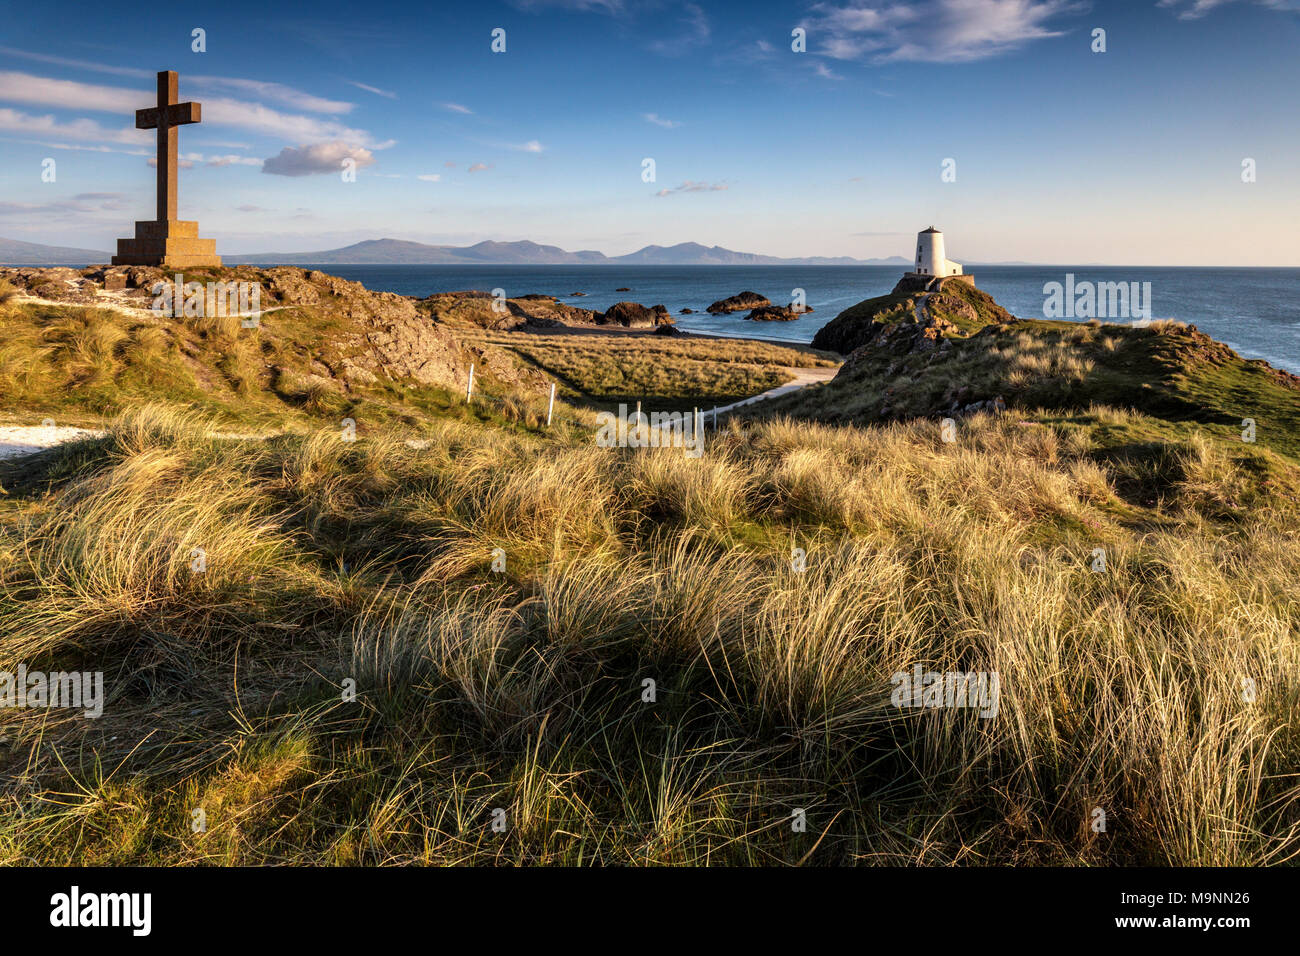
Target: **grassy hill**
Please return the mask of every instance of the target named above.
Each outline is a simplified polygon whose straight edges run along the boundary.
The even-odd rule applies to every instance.
[[[1292,383],[1173,327],[1138,330],[970,321],[956,304],[873,331],[834,382],[781,400],[780,414],[728,421],[697,460],[674,448],[602,448],[593,443],[589,408],[618,389],[673,391],[674,339],[618,338],[656,345],[624,385],[606,382],[608,362],[563,339],[440,326],[457,349],[500,348],[524,395],[538,367],[591,382],[564,427],[438,408],[401,376],[357,406],[358,440],[341,440],[335,410],[286,400],[263,372],[246,380],[247,414],[220,366],[223,348],[183,323],[152,349],[142,328],[90,335],[78,307],[23,304],[4,325],[5,389],[17,411],[111,414],[107,434],[0,467],[0,668],[103,670],[107,700],[97,721],[38,707],[0,709],[0,863],[165,864],[1261,864],[1283,862],[1300,849],[1300,644],[1300,466],[1269,424],[1291,414]],[[998,673],[997,716],[959,708],[900,708],[890,699],[900,672]],[[316,359],[312,331],[358,307],[322,295],[311,316],[264,323],[275,366]],[[1258,408],[1259,441],[1234,443],[1224,420]],[[294,425],[263,439],[223,434],[227,422],[271,426],[278,416]],[[949,442],[933,413],[963,401]],[[789,354],[754,349],[749,362],[794,364]],[[1014,412],[974,408],[994,388]],[[705,359],[680,345],[685,376]]]

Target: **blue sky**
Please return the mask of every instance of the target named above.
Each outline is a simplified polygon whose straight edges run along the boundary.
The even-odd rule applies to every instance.
[[[1300,266],[1300,0],[916,0],[685,2],[681,0],[537,0],[461,3],[316,2],[282,14],[273,3],[230,2],[189,10],[141,4],[141,13],[54,0],[0,26],[0,237],[105,249],[154,211],[153,133],[133,130],[133,109],[152,105],[154,70],[179,70],[181,99],[203,103],[204,123],[181,128],[180,217],[196,220],[224,254],[325,249],[380,236],[452,244],[520,238],[619,255],[652,243],[695,241],[774,255],[910,256],[915,231],[936,223],[958,261]],[[350,156],[359,166],[355,182],[343,182],[340,162]],[[807,52],[792,51],[793,29],[805,29]],[[1256,182],[1242,183],[1242,161],[1255,160]],[[1105,29],[1106,53],[1092,52],[1095,28]],[[205,30],[206,52],[192,51],[194,28]],[[505,53],[490,49],[496,28],[505,29]],[[55,182],[41,181],[46,158],[56,160]],[[956,181],[941,181],[945,159],[955,160]],[[655,160],[655,182],[642,181],[645,158]]]

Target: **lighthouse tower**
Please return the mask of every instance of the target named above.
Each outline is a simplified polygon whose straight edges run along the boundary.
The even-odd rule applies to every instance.
[[[945,254],[943,234],[932,226],[918,234],[915,268],[915,273],[919,275],[940,277],[962,275],[962,265],[945,258]]]

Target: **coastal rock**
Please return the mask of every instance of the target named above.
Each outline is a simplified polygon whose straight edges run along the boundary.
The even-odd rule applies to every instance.
[[[694,310],[690,308],[681,309],[679,314],[694,314]]]
[[[548,328],[595,325],[597,313],[562,303],[552,296],[526,295],[501,302],[485,291],[473,290],[460,292],[438,293],[419,301],[435,321],[455,327],[469,326],[492,330],[512,330],[524,328]]]
[[[790,306],[783,307],[771,305],[755,309],[745,316],[745,320],[762,321],[790,321],[799,319],[805,311],[811,311],[806,309],[799,311]]]
[[[773,305],[771,301],[765,297],[751,291],[745,291],[722,300],[716,301],[709,306],[706,311],[712,314],[724,314],[739,311],[752,310]]]
[[[662,325],[670,325],[673,321],[665,306],[658,305],[648,308],[636,302],[618,302],[605,311],[602,324],[618,325],[630,328],[652,328]]]
[[[627,292],[632,290],[628,287],[620,287],[615,289],[616,292]]]

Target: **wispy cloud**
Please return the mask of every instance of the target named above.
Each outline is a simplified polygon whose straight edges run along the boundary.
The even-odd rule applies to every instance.
[[[873,0],[851,0],[847,3],[818,3],[812,8],[813,14],[800,24],[807,29],[812,50],[839,59],[869,59],[875,61],[966,62],[996,56],[1037,40],[1058,36],[1063,32],[1050,24],[1058,18],[1087,10],[1089,5],[1074,0],[919,0],[906,4]]]
[[[38,137],[46,137],[103,143],[108,142],[139,146],[148,142],[148,133],[130,127],[115,129],[107,128],[92,120],[82,118],[69,121],[59,121],[52,115],[33,115],[7,108],[0,108],[0,131],[10,131]]]
[[[130,204],[122,193],[80,193],[71,198],[37,203],[14,201],[0,202],[0,216],[34,216],[64,218],[84,217],[101,211],[117,213],[130,208]]]
[[[352,103],[322,98],[279,83],[237,78],[195,75],[186,77],[187,82],[199,89],[220,89],[231,90],[292,108],[311,112],[338,115],[350,112],[355,107]]]
[[[474,163],[468,167],[468,172],[472,173],[480,171],[484,171],[492,169],[492,165],[483,163]]]
[[[439,182],[441,179],[441,174],[423,174],[415,176],[418,180],[430,182]]]
[[[728,185],[723,183],[713,183],[699,182],[687,180],[677,187],[661,189],[654,196],[663,197],[685,193],[723,191],[728,190]]]
[[[393,99],[397,99],[397,93],[381,89],[370,85],[355,81],[347,81],[353,86],[376,95]]]
[[[680,122],[660,117],[655,113],[646,113],[642,115],[644,120],[650,123],[669,129],[677,128],[681,125]]]
[[[695,49],[708,43],[711,36],[711,26],[708,16],[702,8],[693,3],[683,3],[679,22],[682,28],[676,35],[657,40],[648,45],[650,50],[661,55],[674,57],[686,55]]]
[[[844,79],[841,75],[836,73],[828,67],[825,63],[819,61],[815,63],[814,72],[818,77],[826,79],[839,80]]]
[[[1185,20],[1198,19],[1205,16],[1218,7],[1242,0],[1159,0],[1158,7],[1174,9],[1180,18]],[[1293,11],[1300,10],[1300,0],[1243,0],[1256,5],[1282,11]]]
[[[120,88],[55,79],[18,72],[0,72],[0,101],[49,106],[63,109],[118,113],[134,118],[135,110],[150,104],[156,91]],[[289,139],[304,142],[340,139],[360,143],[370,143],[372,137],[366,131],[350,128],[334,120],[283,112],[258,103],[222,97],[212,97],[203,99],[204,123],[240,127],[280,139]],[[78,120],[63,125],[69,131],[81,123],[88,134],[85,138],[104,141],[139,142],[137,138],[124,139],[121,130],[105,135],[102,129],[91,136],[97,126],[89,121]]]
[[[540,11],[548,8],[557,9],[564,9],[585,12],[600,12],[610,14],[620,14],[626,11],[626,5],[623,0],[509,0],[512,6],[518,9],[526,11]]]
[[[545,147],[537,140],[532,140],[521,144],[508,144],[509,148],[516,151],[535,153],[540,153],[544,151]]]
[[[88,61],[38,53],[4,46],[0,46],[0,54],[33,61],[72,68],[115,75],[135,77],[145,79],[153,78],[155,74],[145,69],[113,66]]]
[[[472,115],[474,111],[466,106],[460,104],[449,102],[440,104],[442,108],[455,113]]]

